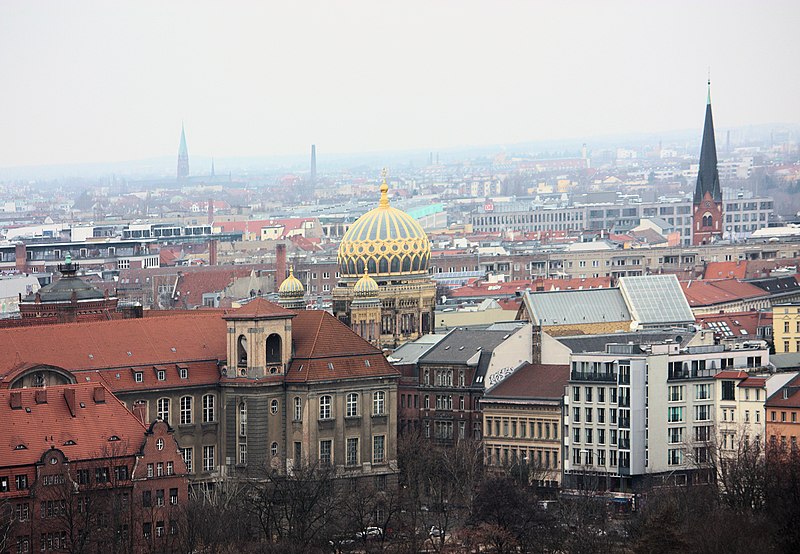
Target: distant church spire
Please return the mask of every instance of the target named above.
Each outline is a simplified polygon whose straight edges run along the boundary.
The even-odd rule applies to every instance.
[[[310,175],[310,179],[312,186],[316,185],[317,174],[316,157],[316,148],[315,144],[311,144],[311,156]]]
[[[189,175],[189,165],[188,150],[186,142],[185,131],[183,123],[182,124],[177,166],[177,176],[178,180],[186,179]]]
[[[214,159],[212,156],[211,163],[211,177],[215,177],[215,168]]]
[[[694,198],[694,203],[699,204],[703,199],[706,193],[709,193],[714,202],[722,202],[722,196],[717,164],[717,157],[711,104],[710,89],[710,78],[708,84],[707,102],[703,135],[699,164],[699,168]]]

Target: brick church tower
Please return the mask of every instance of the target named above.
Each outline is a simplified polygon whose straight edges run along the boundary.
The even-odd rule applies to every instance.
[[[693,203],[692,245],[709,244],[723,237],[723,212],[722,195],[718,170],[710,94],[710,79],[708,85],[708,94],[702,143],[699,164],[699,169]]]

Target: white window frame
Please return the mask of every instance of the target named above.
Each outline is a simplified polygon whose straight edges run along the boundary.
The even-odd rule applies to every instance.
[[[193,422],[193,396],[184,396],[180,398],[180,425],[191,425]]]
[[[384,391],[375,391],[373,394],[373,415],[377,416],[381,416],[385,415],[385,396],[386,396]]]
[[[332,395],[321,395],[319,401],[319,420],[327,420],[332,418]]]

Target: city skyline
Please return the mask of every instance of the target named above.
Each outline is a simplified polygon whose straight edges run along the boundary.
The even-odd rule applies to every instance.
[[[501,9],[483,3],[374,6],[352,2],[336,5],[306,4],[302,6],[181,4],[114,7],[88,2],[69,7],[47,2],[1,7],[0,69],[15,85],[0,92],[8,133],[0,139],[0,167],[116,162],[175,156],[177,127],[185,120],[193,156],[222,158],[307,155],[310,144],[324,145],[324,152],[349,153],[414,150],[440,150],[494,144],[509,144],[630,133],[654,133],[698,128],[709,65],[719,128],[800,121],[793,105],[800,79],[787,69],[791,51],[790,14],[799,10],[795,4],[772,4],[769,11],[754,3],[652,6],[619,3],[578,5],[578,15],[561,8],[537,4],[507,3]]]

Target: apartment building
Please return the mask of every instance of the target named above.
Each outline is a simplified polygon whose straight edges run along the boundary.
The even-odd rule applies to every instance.
[[[786,303],[775,304],[772,309],[773,315],[773,333],[775,349],[775,353],[800,353],[800,303],[796,302]]]
[[[711,479],[711,461],[720,441],[728,440],[729,449],[740,440],[759,437],[764,434],[756,419],[763,420],[763,409],[757,406],[766,396],[765,382],[761,380],[750,381],[752,373],[763,372],[770,352],[761,340],[725,345],[714,344],[712,333],[707,333],[696,341],[700,345],[683,347],[674,341],[650,344],[607,344],[604,352],[571,355],[571,370],[564,410],[564,478],[568,486],[628,491],[639,486],[647,478],[657,476],[678,484]]]

